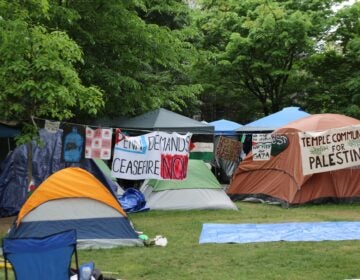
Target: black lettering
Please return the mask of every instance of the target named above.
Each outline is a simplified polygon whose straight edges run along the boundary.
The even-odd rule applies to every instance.
[[[321,161],[319,157],[316,157],[316,161],[315,168],[322,167]]]
[[[130,174],[132,174],[132,163],[130,160],[127,166],[126,171],[125,173]]]
[[[329,166],[326,162],[326,160],[325,155],[322,155],[322,167],[328,167]]]
[[[332,166],[336,165],[335,161],[334,160],[334,156],[336,155],[332,154],[329,154],[329,165]]]
[[[155,174],[159,176],[160,165],[160,161],[158,160],[156,160],[155,163],[153,174]],[[152,162],[151,162],[152,164],[154,163]]]
[[[342,152],[338,152],[337,154],[336,152],[336,156],[338,160],[337,159],[337,164],[343,164],[343,162],[344,162],[342,157],[341,156]]]
[[[355,158],[354,162],[355,161],[360,160],[360,148],[357,150],[359,151],[353,150],[354,156],[354,160]]]
[[[120,163],[117,163],[121,160],[118,158],[114,158],[112,165],[112,171],[115,172],[119,172],[118,164]]]
[[[125,163],[126,159],[121,159],[120,168],[120,172],[123,173],[124,173],[125,169],[124,171],[125,165]]]

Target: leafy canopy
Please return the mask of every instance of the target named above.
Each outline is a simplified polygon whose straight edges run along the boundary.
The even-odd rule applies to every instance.
[[[73,117],[75,110],[79,109],[89,114],[96,115],[99,109],[104,105],[101,90],[92,86],[83,86],[76,69],[76,63],[82,63],[82,52],[78,45],[64,32],[49,29],[38,23],[39,14],[35,12],[35,18],[25,7],[20,5],[18,1],[10,2],[0,1],[0,27],[1,31],[0,36],[0,91],[0,119],[29,123],[32,116],[63,120]],[[34,8],[36,12],[41,12],[43,17],[47,16],[48,1],[26,1],[29,7]]]

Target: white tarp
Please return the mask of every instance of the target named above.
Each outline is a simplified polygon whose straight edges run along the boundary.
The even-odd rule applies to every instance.
[[[188,162],[191,133],[181,135],[175,132],[171,133],[156,131],[144,135],[133,137],[124,136],[118,137],[119,141],[115,144],[112,168],[112,176],[119,178],[134,180],[147,179],[160,179],[182,180],[186,178]]]
[[[360,165],[360,125],[351,126],[318,132],[299,132],[299,141],[302,159],[303,174],[306,175],[315,173],[319,173],[327,171],[337,170]]]

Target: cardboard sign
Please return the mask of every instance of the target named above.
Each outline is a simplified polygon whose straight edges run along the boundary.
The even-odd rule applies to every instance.
[[[240,142],[226,137],[220,136],[216,149],[216,156],[223,159],[232,161],[237,162],[239,159],[240,154],[242,149],[242,143]]]

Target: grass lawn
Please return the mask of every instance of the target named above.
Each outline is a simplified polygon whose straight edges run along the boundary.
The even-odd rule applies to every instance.
[[[168,238],[168,245],[164,247],[148,247],[122,248],[102,250],[79,250],[79,261],[82,263],[93,260],[96,266],[107,276],[126,280],[139,279],[155,280],[184,279],[205,280],[246,279],[343,279],[360,278],[360,241],[285,242],[254,243],[246,244],[199,244],[199,238],[203,223],[267,223],[290,222],[329,221],[360,221],[360,204],[334,205],[334,204],[310,206],[286,209],[273,205],[237,202],[240,211],[211,210],[207,211],[153,211],[131,214],[130,218],[138,231],[142,231],[150,237],[162,235]],[[4,274],[0,269],[0,280]]]

